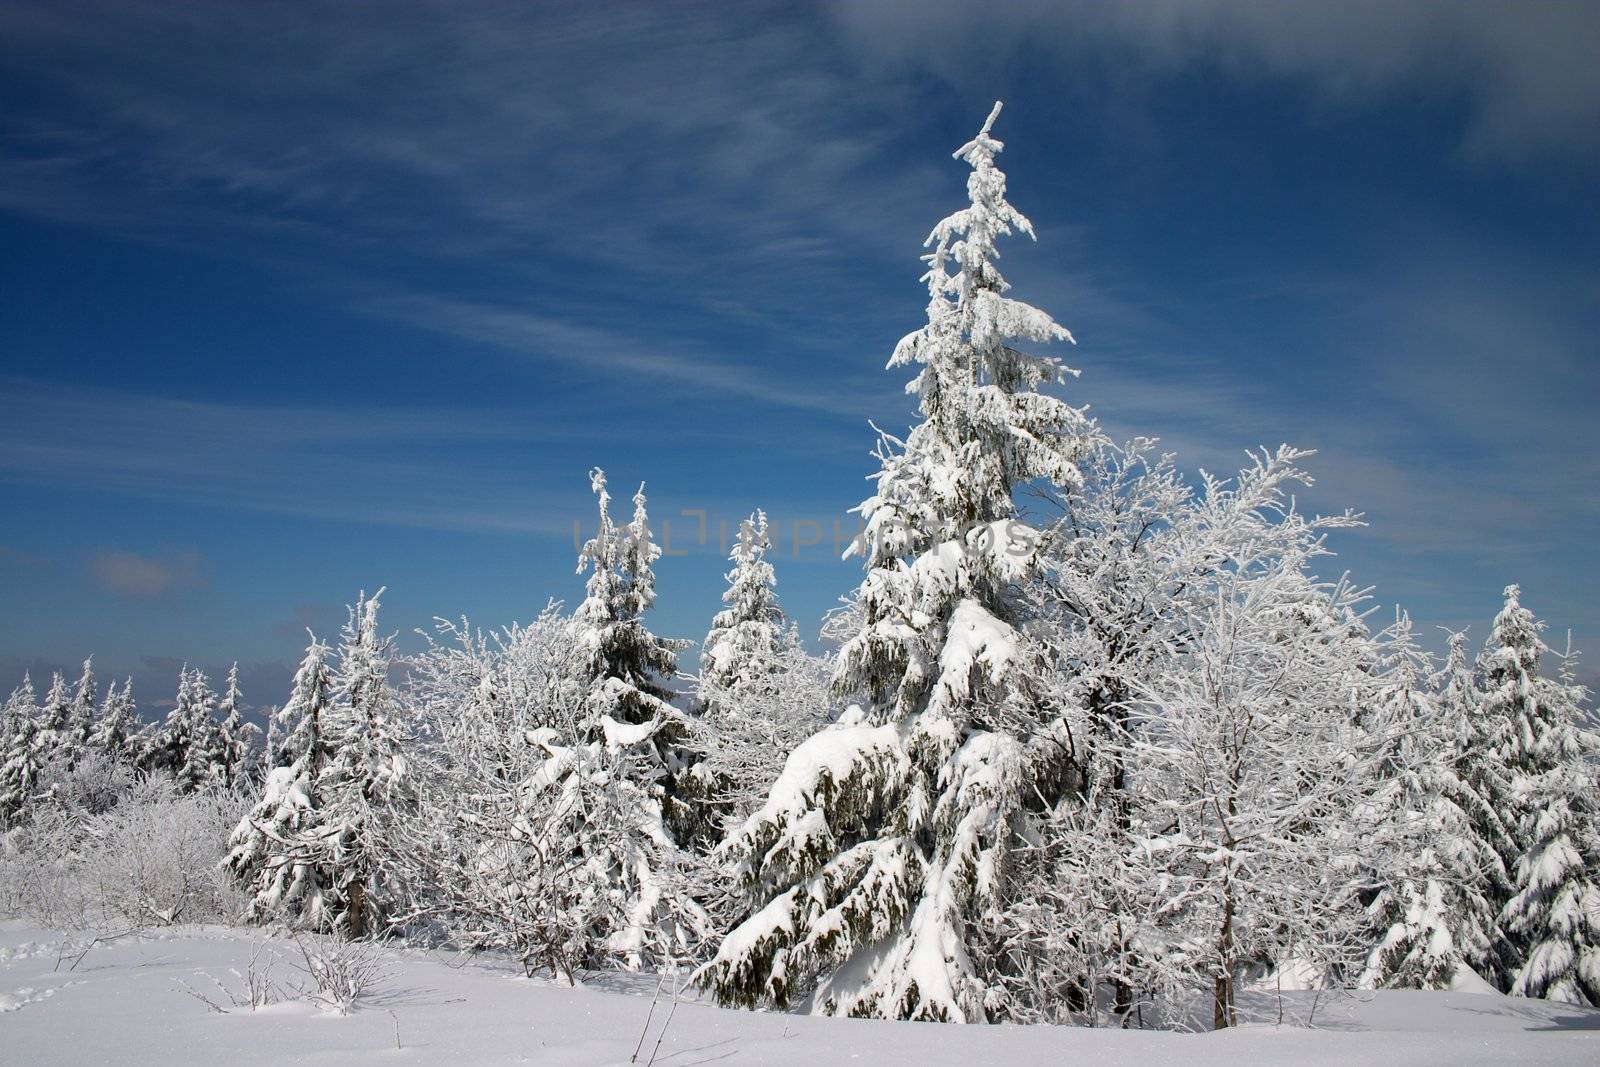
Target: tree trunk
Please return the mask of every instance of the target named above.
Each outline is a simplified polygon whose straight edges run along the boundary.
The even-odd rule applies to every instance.
[[[367,931],[367,923],[364,881],[357,879],[350,884],[348,895],[347,926],[349,937],[353,939],[365,938]]]
[[[1214,1029],[1218,1030],[1234,1025],[1236,1021],[1234,1002],[1233,929],[1233,903],[1231,887],[1225,885],[1223,904],[1223,922],[1219,939],[1219,973],[1215,979],[1214,998]]]
[[[1120,1026],[1125,1029],[1130,1028],[1132,1009],[1132,988],[1125,976],[1129,963],[1129,944],[1119,921],[1117,925],[1116,944],[1119,974],[1112,982],[1113,994],[1113,1014],[1118,1018]]]

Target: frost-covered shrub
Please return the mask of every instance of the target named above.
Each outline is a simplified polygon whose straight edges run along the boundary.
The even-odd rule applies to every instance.
[[[81,925],[84,912],[71,874],[77,856],[78,836],[75,820],[58,806],[35,804],[28,821],[0,835],[0,914],[12,917],[28,917],[53,926]]]
[[[82,753],[70,766],[59,760],[46,765],[39,781],[41,795],[49,798],[50,802],[68,811],[91,816],[108,812],[134,787],[135,773],[128,763],[101,752],[89,750]]]
[[[97,887],[95,895],[101,908],[136,925],[187,922],[232,922],[238,913],[241,899],[218,866],[226,852],[227,834],[239,817],[243,802],[230,792],[212,792],[184,795],[160,780],[145,784],[109,812],[88,822],[87,830],[99,844],[87,854],[83,877]]]
[[[241,901],[218,866],[225,853],[228,830],[237,820],[243,802],[228,792],[181,794],[167,778],[154,778],[134,784],[110,810],[95,814],[56,803],[41,804],[29,824],[7,834],[0,860],[0,910],[60,926],[88,927],[168,925],[181,922],[231,922],[238,913]]]
[[[628,724],[596,712],[584,626],[551,606],[532,623],[491,634],[441,622],[441,639],[412,661],[407,697],[422,742],[415,748],[416,812],[404,825],[404,840],[390,859],[392,880],[407,896],[399,922],[408,932],[429,930],[464,948],[508,950],[528,968],[570,977],[577,968],[674,964],[700,953],[710,922],[696,901],[696,863],[666,835],[660,797],[649,790],[658,771],[650,744],[663,719]],[[630,693],[628,699],[643,707],[646,697]]]
[[[388,975],[382,950],[371,942],[353,941],[341,934],[328,936],[301,935],[295,939],[303,958],[303,968],[312,984],[306,992],[327,1011],[343,1015],[349,1013],[360,999],[373,991]]]

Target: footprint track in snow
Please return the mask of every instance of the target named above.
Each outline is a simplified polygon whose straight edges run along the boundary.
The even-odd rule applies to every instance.
[[[0,1014],[19,1010],[27,1005],[51,998],[59,991],[73,986],[85,984],[84,980],[67,981],[59,986],[43,988],[25,987],[17,989],[10,993],[0,993]]]

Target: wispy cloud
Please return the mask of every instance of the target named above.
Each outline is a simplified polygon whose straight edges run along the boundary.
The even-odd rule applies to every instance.
[[[13,484],[94,489],[165,500],[230,506],[337,520],[443,529],[554,533],[567,528],[554,503],[559,497],[528,487],[526,474],[515,467],[522,449],[534,443],[547,448],[593,439],[589,431],[507,410],[300,407],[191,401],[134,392],[82,388],[14,378],[4,380],[6,418],[0,426],[0,478]]]
[[[300,406],[185,400],[136,391],[97,389],[1,376],[0,483],[106,492],[151,499],[253,510],[362,524],[476,532],[570,536],[572,520],[590,518],[582,473],[608,451],[647,454],[660,427],[615,420],[598,425],[564,418],[559,411],[518,405],[475,408]],[[768,434],[761,447],[768,456],[812,459],[822,453],[866,454],[870,442],[863,417],[852,431],[819,427],[797,436]],[[743,434],[687,419],[671,431],[678,450],[695,443],[712,450],[740,445]],[[808,505],[771,489],[758,503],[773,509],[782,501],[803,511]],[[661,464],[652,462],[618,474],[624,477],[658,474]],[[685,500],[681,506],[721,507],[709,494]],[[731,515],[756,504],[730,503]]]
[[[931,69],[959,85],[992,83],[1018,54],[1029,50],[1078,59],[1099,55],[1122,81],[1191,70],[1212,70],[1247,80],[1299,78],[1331,106],[1364,105],[1393,94],[1428,95],[1442,103],[1464,102],[1463,148],[1473,156],[1516,165],[1530,152],[1600,160],[1600,68],[1593,59],[1600,42],[1600,12],[1585,0],[1552,0],[1531,4],[1470,0],[1441,4],[1354,0],[1332,3],[1285,3],[1280,0],[1151,0],[1125,4],[1077,0],[1019,0],[999,6],[978,0],[844,0],[831,6],[842,28],[881,61]]]
[[[690,344],[660,337],[653,346],[650,341],[514,307],[413,293],[372,298],[360,305],[368,312],[425,329],[488,344],[521,355],[616,376],[641,376],[696,395],[717,394],[754,399],[773,406],[863,417],[878,409],[870,400],[833,390],[822,392],[779,379],[748,361],[734,362],[708,354],[688,354]]]
[[[88,562],[90,573],[102,588],[116,596],[136,600],[151,600],[177,590],[201,587],[205,584],[206,559],[195,550],[146,555],[126,550],[104,549],[93,553]]]
[[[240,226],[301,228],[313,235],[336,218],[350,258],[395,247],[454,257],[507,256],[537,248],[548,263],[602,262],[654,277],[690,299],[705,291],[704,280],[782,255],[801,265],[817,256],[861,255],[863,241],[888,252],[883,236],[927,225],[903,205],[943,185],[938,171],[919,160],[886,170],[878,145],[895,130],[894,116],[852,99],[854,84],[825,55],[821,28],[780,12],[726,11],[719,5],[477,8],[422,2],[397,15],[331,3],[290,10],[220,0],[195,7],[91,4],[94,13],[29,2],[0,11],[0,25],[17,73],[77,97],[81,111],[45,122],[20,115],[0,125],[10,205],[157,232],[232,219]],[[721,247],[687,279],[676,266],[675,243],[692,229],[698,242],[719,234]]]

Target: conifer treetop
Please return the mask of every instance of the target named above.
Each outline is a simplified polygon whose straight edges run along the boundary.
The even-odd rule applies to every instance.
[[[1077,464],[1093,432],[1084,412],[1041,390],[1078,374],[1053,356],[1020,352],[1011,342],[1073,342],[1072,334],[1040,309],[1004,295],[1011,288],[998,269],[997,239],[1017,232],[1034,239],[1033,225],[1006,200],[1006,179],[993,160],[1004,145],[989,133],[1001,107],[998,103],[980,133],[954,154],[972,167],[967,184],[969,205],[938,222],[926,240],[927,323],[898,342],[887,367],[921,365],[907,392],[918,397],[922,420],[904,441],[883,433],[878,454],[884,467],[874,476],[879,490],[859,507],[867,523],[868,564],[923,551],[979,525],[1009,518],[1014,514],[1013,491],[1020,483],[1040,479],[1071,490],[1083,481]]]

